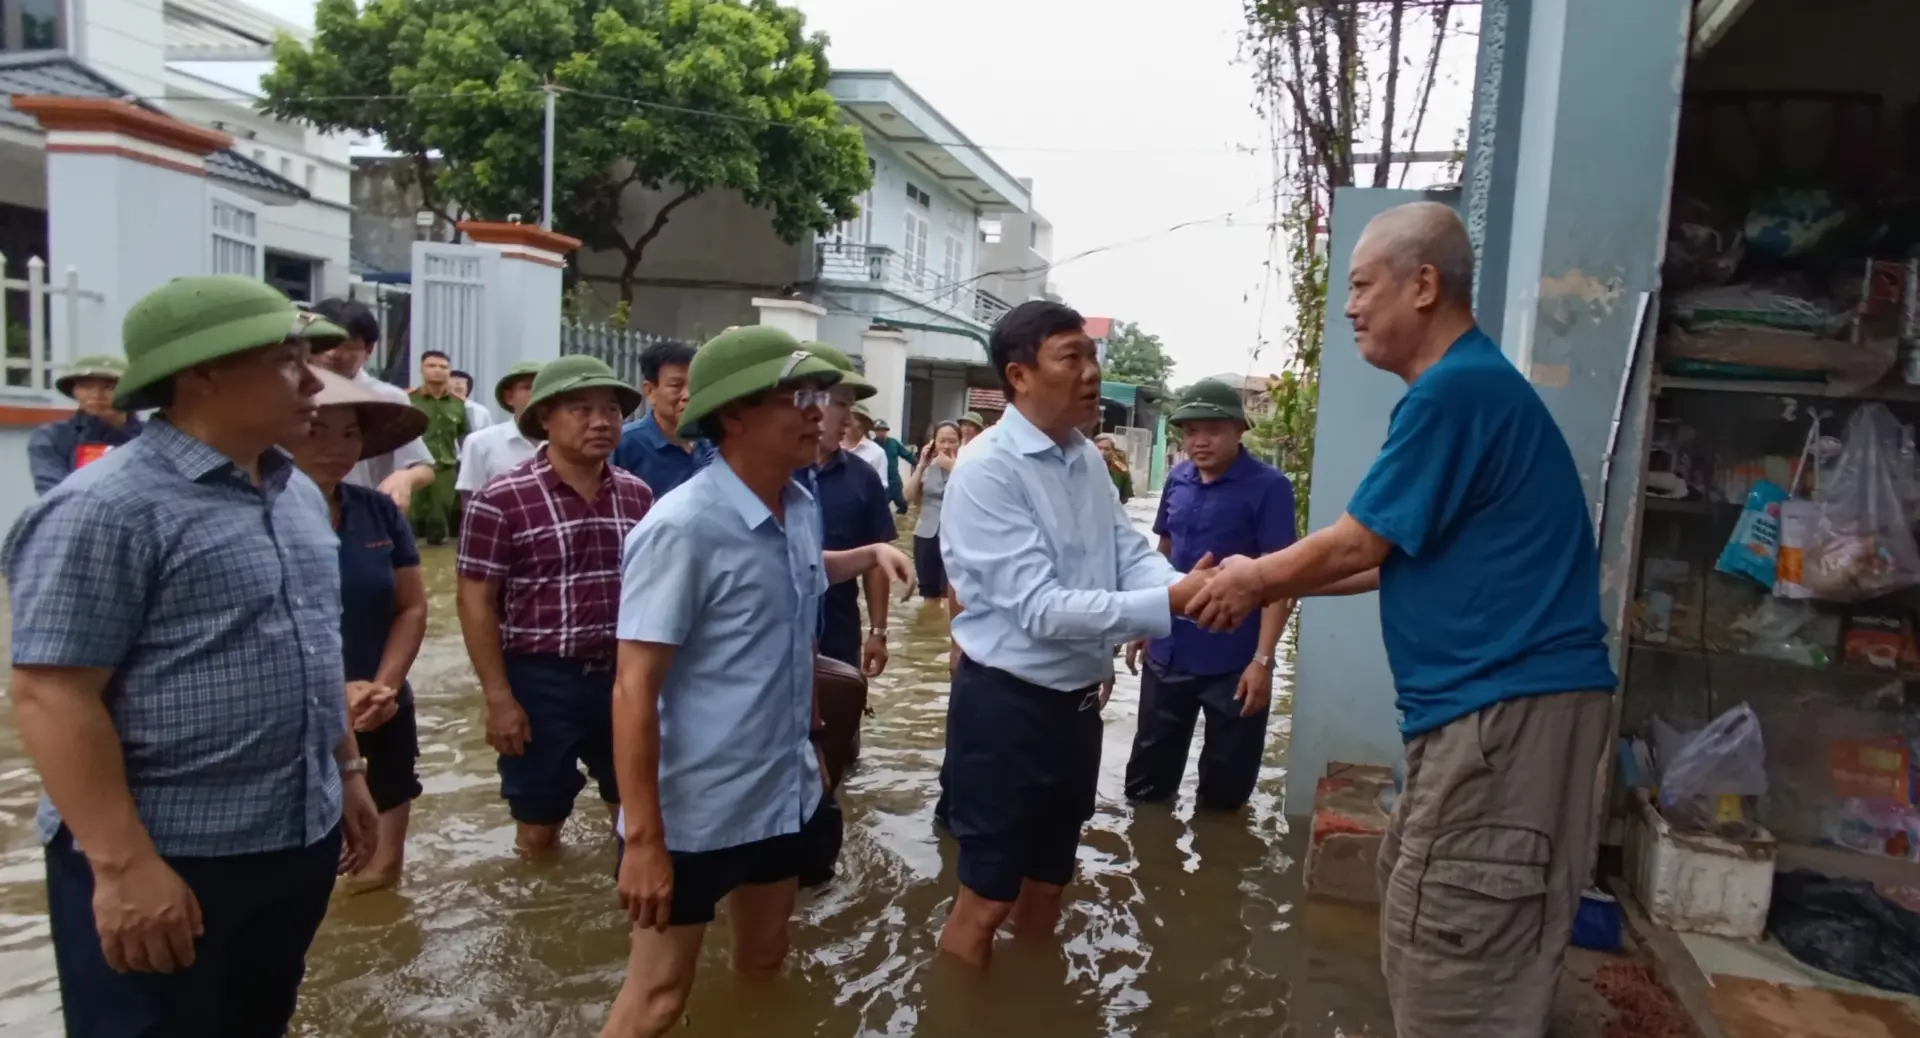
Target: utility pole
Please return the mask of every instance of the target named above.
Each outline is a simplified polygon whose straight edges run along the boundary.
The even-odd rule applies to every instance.
[[[544,109],[543,173],[542,202],[540,228],[544,231],[552,231],[553,209],[556,94],[555,87],[549,82],[544,88],[545,96]]]

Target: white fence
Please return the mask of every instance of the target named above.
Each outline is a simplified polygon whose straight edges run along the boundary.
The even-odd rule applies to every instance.
[[[0,309],[5,315],[5,386],[50,390],[56,377],[87,351],[80,348],[81,329],[85,328],[86,309],[103,304],[103,293],[82,289],[77,269],[69,267],[57,281],[49,279],[46,262],[34,256],[25,263],[25,279],[0,277]],[[6,270],[6,258],[0,254],[0,275]],[[95,350],[90,352],[118,352],[113,350]]]
[[[638,388],[643,380],[640,361],[641,354],[648,346],[664,341],[664,337],[626,328],[563,319],[560,325],[559,355],[583,354],[596,357],[604,361],[628,384]]]

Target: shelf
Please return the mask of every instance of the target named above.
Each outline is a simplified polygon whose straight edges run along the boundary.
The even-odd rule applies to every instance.
[[[1731,660],[1756,665],[1767,665],[1861,678],[1874,678],[1886,681],[1920,682],[1920,671],[1889,671],[1864,665],[1838,663],[1826,666],[1815,666],[1767,657],[1733,652],[1677,648],[1636,641],[1628,642],[1629,651],[1674,657],[1697,659],[1710,664],[1718,660]]]
[[[1742,380],[1656,375],[1654,379],[1654,391],[1696,391],[1784,397],[1809,397],[1869,401],[1920,402],[1920,386],[1900,384],[1883,384],[1855,393],[1842,392],[1837,386],[1822,382]]]
[[[1717,515],[1731,511],[1738,511],[1742,506],[1733,503],[1698,499],[1675,499],[1652,496],[1643,496],[1644,506],[1647,511],[1656,512],[1703,515]]]

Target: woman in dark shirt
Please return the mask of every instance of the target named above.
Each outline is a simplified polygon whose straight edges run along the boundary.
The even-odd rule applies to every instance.
[[[300,470],[317,484],[330,503],[334,528],[338,534],[342,601],[341,632],[350,711],[375,804],[381,813],[378,851],[363,873],[349,880],[359,889],[391,885],[399,879],[410,805],[422,790],[414,765],[419,753],[413,697],[405,679],[424,638],[427,608],[417,551],[408,522],[391,500],[379,491],[342,482],[359,460],[384,454],[420,435],[427,417],[411,406],[385,401],[337,376],[315,368],[324,388],[316,400],[318,410],[307,438],[286,445]]]

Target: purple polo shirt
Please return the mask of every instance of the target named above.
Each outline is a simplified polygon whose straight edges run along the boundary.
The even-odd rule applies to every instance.
[[[1171,562],[1185,573],[1210,551],[1218,561],[1232,555],[1258,556],[1286,548],[1296,540],[1295,500],[1290,481],[1278,470],[1243,450],[1219,478],[1207,483],[1191,460],[1180,462],[1167,477],[1153,529],[1157,535],[1172,537]],[[1256,610],[1235,630],[1218,634],[1205,631],[1185,617],[1176,617],[1170,636],[1150,642],[1149,659],[1167,671],[1196,676],[1235,674],[1245,669],[1257,651],[1261,612]]]

